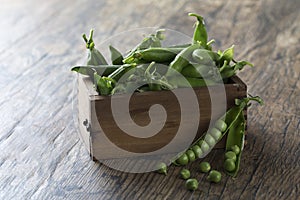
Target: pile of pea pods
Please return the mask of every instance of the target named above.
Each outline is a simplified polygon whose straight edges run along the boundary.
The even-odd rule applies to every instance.
[[[208,41],[207,33],[203,18],[199,15],[192,13],[188,15],[196,18],[192,42],[188,44],[179,44],[174,46],[162,47],[161,42],[165,37],[163,28],[144,38],[135,48],[124,54],[119,51],[113,46],[109,46],[112,63],[109,64],[99,50],[95,48],[95,44],[93,40],[93,30],[90,31],[89,39],[84,33],[83,36],[88,52],[88,57],[86,65],[74,66],[71,70],[81,74],[89,76],[94,83],[95,88],[100,95],[112,95],[125,93],[150,91],[169,90],[186,87],[196,87],[207,86],[227,82],[229,78],[233,76],[247,65],[254,66],[247,61],[236,61],[234,58],[234,45],[223,51],[212,51],[213,40]],[[223,116],[216,120],[213,127],[208,130],[184,152],[179,153],[176,157],[171,160],[172,166],[187,166],[189,163],[194,162],[205,157],[223,137],[227,134],[227,138],[224,159],[224,172],[232,177],[236,177],[239,169],[242,152],[244,144],[244,137],[246,122],[243,114],[243,110],[251,105],[250,102],[253,101],[263,104],[263,100],[258,96],[250,96],[242,99],[236,99],[235,106],[228,110]],[[204,161],[199,164],[199,171],[203,173],[208,173],[207,180],[214,183],[220,182],[222,176],[220,172],[212,168],[209,163]],[[184,167],[179,174],[182,179],[186,180],[185,185],[189,190],[196,190],[199,184],[197,179],[191,177],[192,173]],[[161,163],[156,172],[167,175],[167,163]],[[186,81],[180,81],[178,74],[182,77],[185,77]],[[159,67],[162,65],[168,67]],[[137,89],[136,85],[140,85]]]
[[[202,17],[190,12],[189,16],[195,17],[196,21],[192,41],[188,44],[179,44],[174,46],[162,47],[161,41],[165,38],[163,29],[158,30],[154,33],[146,37],[135,47],[126,53],[122,53],[112,46],[109,46],[112,63],[109,64],[99,50],[95,48],[95,44],[93,40],[93,30],[91,30],[89,38],[84,34],[82,35],[88,50],[88,59],[86,65],[78,66],[74,66],[71,70],[79,73],[90,76],[94,83],[99,95],[111,95],[124,93],[152,91],[164,90],[168,90],[185,87],[197,87],[211,85],[224,82],[225,83],[230,77],[234,75],[246,65],[253,66],[252,64],[246,61],[235,61],[233,57],[234,55],[234,46],[222,51],[212,51],[213,40],[208,41],[207,31]],[[178,78],[178,74],[184,77],[186,81],[181,81],[182,79]],[[135,88],[138,84],[140,86]],[[167,67],[161,67],[162,65]]]

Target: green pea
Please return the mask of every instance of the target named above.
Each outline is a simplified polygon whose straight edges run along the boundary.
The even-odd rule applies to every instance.
[[[188,160],[191,162],[195,160],[196,158],[196,156],[194,152],[192,151],[194,150],[187,150],[186,153],[188,157]]]
[[[183,154],[178,158],[176,162],[181,165],[185,165],[188,164],[189,160],[187,154],[185,153]]]
[[[221,131],[222,132],[224,132],[226,130],[227,126],[227,124],[222,120],[220,119],[216,121],[215,126],[215,127]]]
[[[238,145],[235,145],[231,147],[231,149],[237,156],[240,152],[240,149]]]
[[[222,177],[220,172],[216,170],[211,170],[207,178],[207,180],[209,180],[211,182],[217,183],[221,181],[221,177]]]
[[[193,144],[192,149],[196,157],[199,158],[201,157],[203,153],[201,149],[198,145],[194,145]]]
[[[158,165],[158,169],[157,172],[163,174],[167,175],[167,165],[165,163],[161,163]]]
[[[205,138],[205,142],[210,146],[208,147],[212,147],[215,146],[216,142],[216,141],[210,134],[206,134]]]
[[[188,179],[185,184],[185,185],[188,190],[192,190],[193,191],[197,189],[198,188],[198,184],[199,184],[197,180],[193,178],[192,179]]]
[[[209,163],[207,162],[201,162],[199,166],[200,167],[200,171],[204,173],[206,173],[210,171],[211,167]]]
[[[236,161],[237,158],[235,152],[231,151],[229,151],[225,153],[225,159],[231,159],[235,161]]]
[[[203,140],[200,140],[198,144],[199,145],[201,149],[204,154],[207,153],[207,152],[210,148],[208,144]]]
[[[225,170],[230,172],[234,171],[236,167],[235,162],[233,159],[226,159],[224,163],[224,166]]]
[[[209,134],[217,141],[221,138],[222,134],[221,131],[216,128],[213,128],[209,130]]]
[[[180,173],[180,174],[183,179],[187,179],[190,178],[190,171],[187,169],[182,169]]]

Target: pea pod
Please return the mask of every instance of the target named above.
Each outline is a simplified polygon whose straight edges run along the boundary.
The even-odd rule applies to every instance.
[[[197,18],[197,22],[195,24],[195,28],[193,36],[193,43],[195,43],[200,42],[203,47],[206,48],[207,48],[207,42],[208,38],[206,29],[203,17],[194,13],[189,13],[189,16],[193,16]]]
[[[197,43],[183,49],[179,54],[178,53],[172,62],[170,64],[170,68],[167,72],[166,76],[173,76],[173,70],[175,70],[180,73],[185,66],[187,66],[192,59],[191,56],[192,52],[196,49],[201,48],[200,44],[198,43]]]
[[[72,67],[71,71],[74,71],[84,75],[88,75],[92,77],[95,71],[96,73],[102,76],[107,76],[109,75],[119,68],[122,65],[100,65],[96,66],[90,65],[86,65],[88,66],[76,66]]]
[[[208,130],[206,134],[205,132],[202,137],[201,137],[192,144],[188,150],[192,150],[197,158],[202,158],[206,156],[210,151],[222,138],[227,132],[235,130],[237,128],[235,124],[236,124],[241,114],[243,118],[242,112],[246,106],[249,106],[249,102],[252,101],[256,101],[260,103],[260,104],[264,104],[261,98],[257,96],[255,97],[250,96],[250,97],[242,99],[237,99],[236,102],[236,106],[235,106],[230,109],[221,117],[215,122],[214,127]],[[232,146],[233,146],[238,144],[232,144]],[[238,162],[237,164],[237,168],[239,166]],[[230,146],[231,144],[233,142],[230,142]],[[232,147],[230,147],[230,151]],[[183,153],[180,154],[183,155]],[[240,156],[241,152],[239,155]]]
[[[169,46],[166,48],[185,48],[191,45],[192,44],[179,44],[181,45],[175,45]]]
[[[122,55],[117,49],[110,45],[109,47],[111,55],[111,60],[113,65],[122,65],[123,63],[123,57]]]
[[[83,38],[86,43],[86,48],[90,50],[89,51],[87,65],[106,65],[108,64],[104,57],[101,53],[100,51],[95,48],[95,44],[93,40],[93,29],[92,31],[91,29],[89,38],[88,40],[85,34],[83,34]]]
[[[196,62],[200,64],[210,65],[214,66],[215,65],[215,61],[218,61],[220,58],[218,54],[216,52],[210,51],[206,49],[195,49],[197,50],[193,51],[192,56],[195,61]]]
[[[164,38],[163,32],[166,31],[163,29],[158,29],[155,34],[151,34],[143,39],[136,47],[131,50],[127,56],[126,55],[123,62],[126,63],[131,63],[130,61],[132,58],[132,56],[136,51],[141,50],[147,49],[151,47],[161,47],[160,39],[161,40],[165,39]]]
[[[113,79],[117,81],[127,72],[132,69],[136,67],[136,65],[134,64],[124,64],[108,76],[108,77]]]
[[[239,147],[240,151],[235,161],[235,167],[230,168],[229,166],[234,166],[230,163],[235,160],[233,159],[228,159],[226,160],[224,166],[225,164],[226,173],[234,177],[237,175],[239,169],[241,156],[243,147],[244,145],[244,139],[245,125],[246,123],[244,117],[243,112],[240,112],[237,119],[233,124],[229,130],[226,143],[226,150],[229,151],[235,145],[237,145]]]
[[[207,65],[199,64],[191,64],[183,68],[182,72],[181,72],[183,76],[194,78],[199,78],[208,77],[210,76],[210,72],[212,69],[212,67]]]
[[[233,76],[237,73],[238,70],[242,70],[246,65],[248,65],[252,67],[253,67],[253,64],[250,63],[246,61],[241,61],[236,63],[232,66],[228,65],[226,60],[225,60],[223,65],[220,69],[220,71],[219,69],[222,79],[224,79],[229,78]]]
[[[124,63],[138,63],[153,62],[151,61],[158,63],[170,63],[175,58],[177,54],[183,50],[183,48],[147,48],[149,49],[141,50],[137,51],[130,56],[125,59],[124,58]]]
[[[103,77],[100,76],[96,73],[94,73],[94,79],[96,88],[100,95],[110,95],[112,90],[113,90],[115,84],[115,80],[111,79],[113,78]]]

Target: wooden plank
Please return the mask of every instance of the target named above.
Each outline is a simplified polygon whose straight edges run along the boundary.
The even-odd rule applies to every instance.
[[[55,5],[57,1],[45,2],[43,7],[37,0],[26,1],[26,5],[18,0],[8,2],[1,1],[1,10],[13,11],[0,19],[1,35],[10,36],[2,38],[2,49],[7,49],[0,54],[0,152],[0,199],[190,199],[297,199],[299,195],[299,132],[300,128],[299,105],[300,74],[299,29],[300,15],[298,11],[300,6],[299,0],[279,1],[274,0],[258,1],[177,1],[173,0],[159,1],[134,1],[126,2],[119,0],[106,2],[100,1],[85,2],[81,1],[72,2],[68,0]],[[250,93],[264,98],[266,104],[263,108],[254,104],[248,111],[248,143],[243,153],[240,172],[236,180],[224,175],[220,184],[211,184],[206,181],[206,174],[197,173],[198,161],[188,166],[200,183],[200,189],[192,194],[184,188],[184,181],[177,177],[181,168],[170,167],[167,176],[159,175],[155,173],[137,174],[130,174],[110,169],[102,164],[91,162],[84,146],[80,141],[73,120],[72,99],[76,95],[72,93],[74,77],[69,72],[69,66],[79,63],[83,64],[84,47],[80,37],[81,33],[86,32],[92,27],[96,28],[96,45],[109,36],[137,27],[154,26],[168,27],[190,35],[194,19],[186,17],[187,12],[197,12],[205,17],[210,37],[216,39],[215,49],[224,49],[236,43],[236,59],[246,59],[254,63],[256,67],[246,69],[238,75],[246,82]],[[205,160],[210,162],[214,169],[222,171],[223,157],[223,150],[214,150]],[[31,8],[35,8],[33,15],[27,14]],[[29,32],[33,35],[22,38],[22,35]],[[7,32],[7,23],[14,27]],[[13,24],[14,19],[22,21]],[[28,21],[30,28],[24,27]],[[23,16],[24,21],[16,16]],[[48,18],[52,13],[56,16]],[[19,37],[16,42],[14,36]]]

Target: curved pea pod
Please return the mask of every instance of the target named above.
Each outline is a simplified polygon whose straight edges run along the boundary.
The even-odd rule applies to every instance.
[[[93,40],[93,28],[90,32],[90,35],[88,40],[85,34],[81,35],[86,43],[86,48],[89,49],[88,57],[87,61],[87,65],[106,65],[108,64],[104,57],[101,53],[100,51],[95,48],[95,44]]]
[[[119,68],[122,65],[100,65],[96,66],[90,65],[86,65],[88,66],[75,66],[70,70],[73,71],[74,71],[84,75],[87,75],[93,77],[94,72],[98,72],[96,73],[102,76],[107,76],[109,75]]]
[[[123,57],[122,55],[117,49],[110,45],[109,47],[111,55],[111,60],[113,65],[122,65],[123,63]]]
[[[182,69],[188,65],[189,65],[189,62],[192,61],[192,52],[196,49],[201,48],[200,44],[198,43],[192,45],[187,47],[184,49],[179,53],[178,53],[174,59],[170,64],[170,68],[167,72],[166,76],[172,76],[174,75],[173,70],[175,70],[180,73],[182,70]]]
[[[184,67],[181,73],[183,75],[187,77],[195,78],[199,78],[208,77],[210,76],[210,72],[212,69],[212,67],[207,65],[199,64],[191,64],[185,67]]]
[[[195,24],[195,28],[193,36],[193,43],[195,43],[200,42],[203,47],[207,48],[207,42],[208,38],[206,29],[203,17],[194,13],[189,13],[189,16],[193,16],[196,17],[197,20]]]
[[[234,177],[237,175],[239,169],[241,156],[244,145],[244,135],[246,122],[244,118],[243,112],[240,112],[237,119],[232,125],[229,130],[228,133],[226,144],[226,151],[229,151],[235,145],[237,145],[240,149],[240,151],[238,155],[237,156],[235,163],[235,169],[232,171],[226,171],[227,174]]]
[[[218,61],[220,59],[219,55],[215,52],[204,49],[195,49],[197,50],[193,51],[192,56],[195,62],[202,64],[209,65],[215,66],[215,61]]]

